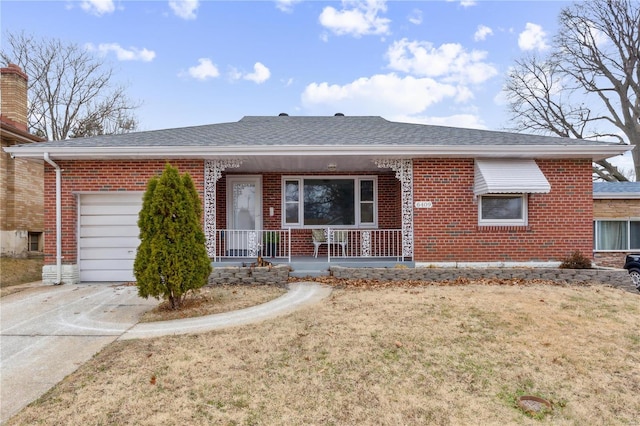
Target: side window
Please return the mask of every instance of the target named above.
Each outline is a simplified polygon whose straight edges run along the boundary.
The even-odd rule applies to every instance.
[[[501,195],[493,194],[491,195],[484,195],[479,198],[479,225],[502,225],[506,226],[513,225],[527,225],[527,208],[526,197],[524,194],[510,195]]]
[[[630,249],[633,250],[640,250],[640,221],[631,221],[630,224]]]
[[[636,250],[640,249],[640,221],[634,220],[596,220],[594,223],[594,246],[595,250],[608,251],[615,251]]]
[[[300,225],[300,180],[286,180],[284,185],[285,187],[285,223],[288,225]]]
[[[366,179],[362,179],[360,182],[360,224],[375,224],[375,199],[374,180]]]

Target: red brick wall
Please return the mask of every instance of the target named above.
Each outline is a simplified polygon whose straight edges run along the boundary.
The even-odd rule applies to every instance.
[[[529,198],[528,227],[478,227],[477,204],[473,196],[474,163],[472,159],[423,159],[414,161],[414,201],[433,201],[433,208],[414,210],[414,246],[415,260],[419,262],[454,262],[537,261],[560,260],[576,249],[587,256],[591,256],[593,207],[592,198],[591,165],[590,160],[539,160],[538,164],[551,184],[551,192],[547,194],[532,194]],[[93,191],[144,191],[149,178],[162,172],[165,160],[149,161],[88,161],[58,162],[64,170],[62,179],[63,229],[63,263],[76,263],[77,198],[72,192]],[[401,203],[400,184],[392,173],[378,174],[378,211],[380,229],[397,229],[401,228]],[[281,226],[281,173],[264,173],[263,178],[263,209],[264,228],[278,230]],[[55,263],[55,171],[47,164],[45,174],[45,240],[46,264]],[[204,188],[204,162],[200,160],[170,161],[181,173],[189,172],[202,199]],[[217,229],[226,228],[226,173],[217,183]],[[293,234],[293,252],[302,255],[311,255],[313,248],[309,230],[296,230]],[[269,206],[274,208],[274,217],[269,217]]]
[[[74,192],[91,191],[144,191],[148,181],[152,176],[161,175],[167,161],[163,160],[152,160],[148,161],[63,161],[55,162],[63,169],[62,176],[62,229],[63,237],[62,252],[64,264],[73,264],[77,262],[77,198]],[[55,200],[56,196],[55,169],[47,164],[45,170],[45,264],[55,264],[56,246],[56,211]],[[170,163],[182,173],[188,172],[191,176],[202,201],[203,196],[204,160],[171,160]]]
[[[549,194],[531,194],[528,199],[528,227],[478,227],[478,205],[473,195],[474,159],[414,159],[414,201],[433,201],[433,209],[414,209],[414,257],[417,262],[488,262],[559,261],[575,250],[579,250],[586,256],[591,257],[592,245],[592,220],[593,214],[591,164],[590,160],[537,160],[538,164],[552,186]]]
[[[393,173],[376,174],[378,181],[378,228],[383,229],[401,229],[401,201],[400,184]],[[263,201],[263,229],[282,229],[282,173],[263,173],[262,177]],[[294,229],[292,233],[292,253],[297,256],[312,256],[313,248],[310,229]],[[237,173],[225,173],[217,184],[217,229],[226,229],[226,177]],[[320,175],[337,175],[341,176],[350,175],[373,175],[369,173],[324,173],[288,173],[283,175],[307,176]],[[274,207],[274,216],[269,216],[269,207]]]

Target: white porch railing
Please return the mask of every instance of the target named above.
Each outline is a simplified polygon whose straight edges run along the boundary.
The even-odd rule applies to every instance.
[[[224,258],[256,258],[259,254],[265,257],[286,258],[291,261],[291,230],[242,230],[228,229],[226,230],[216,230],[215,234],[216,242],[216,251],[214,260],[218,261]]]
[[[296,241],[292,241],[292,229],[268,230],[242,230],[226,229],[215,231],[216,249],[214,260],[218,261],[228,258],[255,258],[260,254],[265,257],[286,259],[291,262],[291,256],[308,256],[314,252],[314,242],[311,231],[303,236],[296,232],[295,237]],[[346,229],[326,228],[323,241],[318,242],[317,258],[326,258],[329,263],[333,259],[391,258],[401,262],[403,258],[402,229]]]

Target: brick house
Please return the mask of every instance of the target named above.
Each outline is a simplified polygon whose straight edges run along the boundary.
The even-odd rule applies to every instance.
[[[404,262],[411,266],[525,265],[553,266],[576,249],[588,255],[593,247],[592,161],[618,155],[632,148],[626,145],[501,132],[391,122],[379,117],[350,117],[339,114],[327,117],[295,117],[284,114],[268,117],[245,117],[236,122],[61,141],[7,148],[15,157],[45,159],[45,282],[116,281],[133,279],[132,266],[138,242],[137,216],[148,178],[162,172],[166,161],[192,176],[203,203],[203,223],[209,254],[214,263],[254,258],[259,253],[273,257],[274,262],[291,263],[302,258],[328,262],[359,262],[372,265],[374,261]]]
[[[3,149],[0,153],[0,252],[1,256],[22,257],[35,253],[42,253],[43,247],[44,216],[43,209],[44,200],[43,191],[44,179],[44,168],[42,159],[13,159]],[[11,64],[5,68],[0,68],[0,140],[2,149],[18,145],[31,144],[44,140],[29,133],[27,123],[27,76],[17,65]]]
[[[626,254],[640,252],[640,182],[597,182],[593,184],[594,252],[594,260],[598,265],[619,268],[623,266]]]

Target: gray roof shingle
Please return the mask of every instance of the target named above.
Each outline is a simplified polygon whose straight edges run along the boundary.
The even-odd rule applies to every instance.
[[[417,146],[431,145],[448,146],[495,145],[531,145],[556,146],[575,145],[586,146],[618,145],[602,142],[526,134],[395,122],[373,116],[247,116],[236,122],[212,124],[207,125],[130,133],[117,135],[107,135],[58,141],[50,141],[40,145],[45,149],[52,147],[158,147],[162,146],[166,147],[267,146],[287,145],[292,146],[338,146],[342,145]]]
[[[627,194],[631,196],[640,196],[640,182],[593,182],[593,191],[594,195],[603,194],[616,194],[623,195]]]

